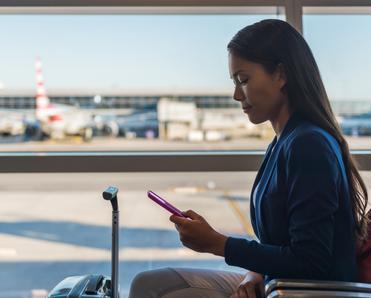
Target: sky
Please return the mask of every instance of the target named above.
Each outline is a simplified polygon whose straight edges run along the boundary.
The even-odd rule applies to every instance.
[[[240,15],[2,15],[0,19],[0,86],[6,89],[25,88],[35,88],[35,57],[39,56],[42,60],[46,89],[69,89],[172,90],[233,91],[233,86],[229,77],[226,45],[236,32],[245,26],[265,18],[274,18],[278,16]],[[310,15],[303,18],[304,35],[312,50],[319,66],[326,88],[331,99],[371,99],[371,15],[342,15],[322,16]]]

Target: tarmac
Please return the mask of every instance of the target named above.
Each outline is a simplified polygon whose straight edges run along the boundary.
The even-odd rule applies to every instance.
[[[146,196],[146,191],[152,189],[182,210],[192,209],[204,216],[215,229],[227,235],[246,237],[251,230],[248,214],[249,192],[254,177],[253,173],[235,173],[211,173],[107,174],[0,174],[0,198],[1,202],[0,227],[0,298],[31,297],[31,292],[38,293],[43,289],[45,294],[66,276],[96,273],[110,275],[111,217],[111,205],[101,197],[101,193],[109,185],[116,185],[119,189],[120,223],[120,275],[121,297],[127,297],[131,281],[138,272],[167,266],[209,268],[241,271],[240,269],[227,266],[222,258],[207,254],[197,253],[182,246],[175,228],[169,220],[169,213],[151,201]]]

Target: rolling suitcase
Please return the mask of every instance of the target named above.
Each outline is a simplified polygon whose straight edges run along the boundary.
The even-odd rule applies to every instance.
[[[48,298],[119,298],[118,283],[118,268],[119,262],[118,258],[119,246],[119,214],[117,196],[118,188],[110,186],[103,193],[103,198],[110,201],[112,206],[112,245],[111,250],[112,254],[111,259],[111,278],[99,274],[95,274],[80,276],[75,276],[67,277],[62,281],[49,293]]]

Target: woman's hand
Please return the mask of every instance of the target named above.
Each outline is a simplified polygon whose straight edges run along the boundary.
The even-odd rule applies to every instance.
[[[175,225],[179,233],[180,239],[183,245],[195,251],[200,252],[207,252],[215,254],[215,255],[224,256],[224,248],[227,237],[215,231],[207,222],[204,218],[192,210],[189,210],[185,212],[181,212],[188,218],[183,218],[178,216],[172,215],[169,220],[176,224]]]
[[[264,297],[264,279],[262,275],[258,273],[252,272],[254,271],[249,271],[246,275],[244,279],[240,284],[236,292],[229,297],[232,298],[251,298]]]

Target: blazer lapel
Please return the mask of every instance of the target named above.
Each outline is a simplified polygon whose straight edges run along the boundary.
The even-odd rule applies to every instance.
[[[260,240],[264,239],[264,228],[262,215],[261,208],[261,202],[265,193],[268,184],[274,169],[276,167],[278,155],[282,142],[278,140],[275,147],[273,153],[272,151],[267,162],[267,164],[261,177],[259,186],[258,190],[256,194],[256,201],[255,199],[256,204],[255,209],[256,207],[256,219],[259,226],[258,232]]]
[[[275,137],[268,147],[263,160],[253,184],[253,186],[250,195],[250,216],[254,232],[259,238],[259,233],[257,228],[256,219],[255,213],[254,198],[253,196],[258,183],[260,181],[267,164],[270,155],[270,151],[271,151],[273,146],[276,142],[277,137]],[[256,203],[258,201],[256,200],[255,200]]]
[[[289,135],[297,125],[300,120],[300,117],[294,113],[287,122],[283,131],[281,134],[280,138],[276,141],[274,151],[267,155],[270,157],[263,161],[265,162],[262,166],[262,171],[260,179],[256,179],[254,185],[254,189],[259,181],[259,186],[258,190],[256,194],[256,202],[254,218],[254,222],[257,226],[253,227],[256,234],[260,240],[264,239],[264,233],[265,229],[263,224],[263,220],[261,210],[261,202],[264,196],[268,184],[274,169],[277,165],[277,161],[279,154],[280,149]],[[274,144],[273,141],[269,149],[271,150]]]

